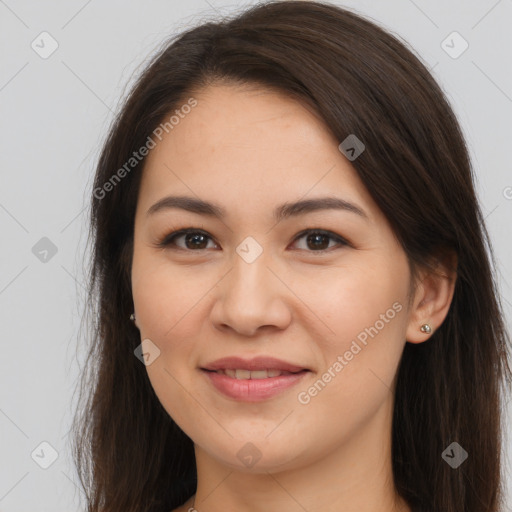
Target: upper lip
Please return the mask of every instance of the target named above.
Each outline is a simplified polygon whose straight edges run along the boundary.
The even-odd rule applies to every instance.
[[[268,356],[260,356],[250,359],[245,359],[240,357],[232,356],[218,359],[202,367],[203,369],[212,371],[230,369],[240,369],[252,371],[263,370],[278,370],[290,372],[299,372],[303,370],[308,370],[306,367],[297,365]]]

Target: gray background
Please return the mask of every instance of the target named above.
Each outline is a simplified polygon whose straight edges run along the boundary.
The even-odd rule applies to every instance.
[[[115,111],[143,63],[167,37],[179,30],[252,3],[228,5],[215,0],[165,1],[37,1],[0,0],[0,131],[3,149],[0,153],[0,224],[1,230],[0,273],[0,314],[2,330],[2,356],[0,360],[0,512],[84,510],[84,503],[70,456],[67,436],[75,399],[73,393],[84,351],[76,346],[85,288],[84,256],[89,198],[94,167],[103,138]],[[496,254],[498,279],[510,329],[512,311],[511,275],[512,271],[510,223],[512,216],[512,177],[510,159],[512,96],[511,50],[512,0],[449,1],[397,0],[383,2],[375,1],[334,2],[359,11],[408,42],[422,58],[446,92],[464,129],[477,177],[477,187]],[[30,46],[34,40],[39,52],[51,50],[51,39],[37,36],[46,30],[59,45],[53,54],[44,59]],[[511,439],[505,441],[506,479],[512,482]],[[463,48],[463,41],[452,35],[442,47],[442,42],[455,30],[470,44],[465,52],[453,59]],[[57,452],[57,459],[45,470],[39,465],[52,462],[50,448],[41,442],[49,443]],[[507,432],[511,431],[511,400],[508,404]],[[508,511],[512,510],[512,484],[508,488]],[[53,254],[43,237],[47,237],[57,252]]]

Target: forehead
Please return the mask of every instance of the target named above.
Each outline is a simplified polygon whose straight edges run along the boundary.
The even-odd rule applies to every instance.
[[[147,206],[167,193],[184,193],[226,204],[235,204],[258,207],[288,200],[296,200],[306,195],[340,194],[344,199],[366,204],[367,210],[372,208],[372,200],[351,164],[338,149],[338,142],[318,115],[297,101],[280,93],[264,89],[217,85],[203,89],[194,94],[197,105],[181,116],[178,123],[170,129],[150,152],[146,160],[139,199]]]

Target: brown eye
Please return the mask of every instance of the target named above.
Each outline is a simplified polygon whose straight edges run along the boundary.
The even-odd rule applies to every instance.
[[[335,241],[339,247],[339,245],[348,245],[348,242],[339,236],[331,232],[323,230],[313,229],[308,229],[296,237],[295,241],[305,238],[306,243],[306,247],[302,249],[312,252],[322,253],[329,250],[334,246],[329,246],[331,241]]]
[[[193,251],[206,249],[208,240],[212,238],[204,232],[196,229],[186,229],[177,231],[176,231],[168,235],[159,243],[159,247],[168,247],[173,246],[178,249],[189,250]],[[176,240],[180,239],[183,238],[185,246],[184,247],[176,244]]]
[[[202,249],[206,248],[207,243],[206,239],[209,237],[201,233],[187,233],[182,236],[184,236],[185,244],[187,248],[198,249]],[[190,242],[190,246],[186,245]]]
[[[205,232],[195,228],[188,228],[172,232],[164,237],[157,245],[159,247],[187,251],[199,251],[208,249],[208,241],[213,241],[212,237]],[[305,246],[299,249],[314,253],[323,253],[329,251],[337,246],[347,246],[351,244],[338,235],[329,231],[311,228],[301,232],[295,239],[294,242],[304,238],[306,242]],[[183,238],[183,243],[179,244],[175,242]],[[334,245],[330,244],[334,241]]]

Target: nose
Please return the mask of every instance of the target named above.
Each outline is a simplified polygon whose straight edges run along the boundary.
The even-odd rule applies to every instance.
[[[249,263],[236,253],[233,259],[233,267],[217,286],[216,291],[215,303],[211,311],[211,320],[216,328],[223,331],[233,330],[241,335],[251,337],[264,330],[281,330],[286,328],[291,320],[290,302],[289,298],[292,293],[279,276],[279,272],[271,267],[276,267],[263,252],[256,260]]]

